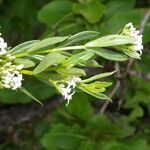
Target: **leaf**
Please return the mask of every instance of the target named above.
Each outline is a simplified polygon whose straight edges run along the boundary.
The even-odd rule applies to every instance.
[[[89,60],[81,64],[81,66],[90,67],[94,68],[99,67],[104,67],[97,62],[98,61],[93,60]]]
[[[76,65],[76,64],[80,64],[78,63],[84,62],[91,58],[94,54],[93,52],[85,51],[80,53],[79,53],[72,56],[63,62],[62,65],[65,66],[72,67]]]
[[[82,142],[78,150],[97,150],[97,147],[101,147],[95,142],[97,141],[93,141],[90,139],[86,141],[84,141]]]
[[[73,133],[76,132],[78,132],[78,130],[76,131],[72,131],[72,128],[71,128],[66,125],[57,124],[57,125],[53,127],[50,131],[46,133],[42,139],[42,145],[45,147],[49,150],[54,149],[52,150],[63,149],[71,150],[73,147],[73,149],[77,149],[80,144],[82,141],[87,139],[88,138],[84,136],[77,133]]]
[[[22,87],[18,89],[22,90],[21,91],[30,97],[37,102],[43,106],[43,104],[36,98],[28,91],[24,88]]]
[[[77,43],[78,42],[85,40],[90,39],[99,35],[99,32],[93,31],[83,31],[81,32],[80,32],[76,34],[71,36],[67,39],[65,44],[64,45],[66,46]]]
[[[130,57],[137,59],[141,59],[139,54],[137,52],[131,51],[124,51],[125,54]]]
[[[88,98],[86,94],[80,94],[82,93],[78,94],[80,93],[76,94],[73,96],[73,98],[67,107],[67,110],[72,114],[83,120],[87,121],[87,120],[91,119],[92,115],[93,115],[93,111],[91,106],[88,100]],[[84,109],[83,107],[84,105]]]
[[[107,12],[106,10],[105,14],[105,18],[106,16],[107,18],[112,16],[116,14],[117,13],[121,13],[124,12],[127,14],[129,13],[126,13],[126,12],[131,10],[134,6],[135,4],[135,0],[128,0],[124,1],[116,0],[112,0],[114,1],[109,1],[106,5]],[[120,18],[118,21],[119,23]],[[121,20],[123,18],[122,16]],[[117,9],[117,12],[116,11]]]
[[[65,41],[68,37],[69,36],[65,36],[63,37],[50,37],[42,40],[37,43],[31,48],[26,52],[31,53],[36,51],[40,49],[42,49],[55,44]]]
[[[92,52],[93,52],[98,55],[106,59],[114,61],[124,61],[128,60],[128,57],[125,55],[121,53],[113,51],[100,48],[95,48],[97,49],[87,49]]]
[[[28,68],[36,66],[35,65],[35,63],[29,59],[17,58],[16,58],[14,62],[17,64],[23,64],[24,66],[24,68]]]
[[[41,61],[45,58],[44,57],[43,55],[31,55],[30,57],[35,59]]]
[[[49,26],[52,27],[53,27],[65,16],[70,13],[71,13],[72,9],[72,2],[67,0],[56,0],[58,1],[53,1],[44,6],[39,12],[38,15],[38,20],[43,23],[44,23]]]
[[[87,79],[85,79],[80,82],[85,83],[91,82],[98,79],[109,76],[115,73],[115,71],[110,72],[102,73],[101,74],[93,76]]]
[[[37,67],[33,70],[34,74],[38,74],[42,72],[48,68],[49,67],[53,65],[57,65],[61,63],[64,59],[64,56],[59,53],[55,52],[54,53],[50,53],[44,57],[44,58]]]
[[[91,23],[95,23],[99,21],[103,15],[105,11],[105,6],[98,0],[93,0],[88,3],[82,3],[84,4],[80,3],[75,3],[74,6],[74,11],[75,13],[83,15],[84,18]]]
[[[82,88],[83,87],[89,91],[96,94],[104,92],[106,89],[106,87],[110,86],[112,83],[110,82],[104,82],[96,81],[94,82],[93,82],[89,84],[82,84]]]
[[[87,93],[90,95],[93,95],[91,96],[95,97],[99,99],[112,101],[111,100],[108,96],[104,95],[106,94],[98,93],[94,93],[88,90],[84,87],[82,86],[78,86],[78,88]]]
[[[123,35],[119,35],[115,34],[114,35],[110,35],[104,36],[89,42],[84,45],[88,48],[97,47],[106,47],[120,45],[129,44],[134,43],[134,39],[131,37]]]
[[[101,137],[102,136],[103,138],[103,135],[107,135],[109,136],[113,135],[112,139],[121,139],[134,133],[134,128],[124,122],[123,123],[121,122],[113,122],[110,118],[103,114],[97,114],[99,115],[95,115],[91,120],[90,124],[91,130],[96,129],[94,128],[98,129],[97,131],[99,136]],[[107,145],[108,140],[106,138],[106,142],[105,144]]]
[[[85,76],[86,74],[84,70],[83,69],[75,68],[60,68],[56,70],[58,73],[63,74],[77,76]]]
[[[138,8],[134,8],[134,9],[129,10],[127,14],[127,10],[123,12],[117,12],[106,22],[105,27],[110,33],[114,33],[119,31],[120,29],[120,27],[124,27],[124,25],[130,22],[132,22],[134,26],[140,27],[138,26],[140,26],[140,22],[142,19],[144,15],[145,11],[145,9]],[[112,24],[113,22],[113,26]]]
[[[25,52],[35,45],[38,41],[39,43],[39,40],[31,40],[33,41],[28,41],[18,45],[10,50],[10,53],[14,55],[15,54],[17,54]]]
[[[134,121],[135,121],[135,119],[139,118],[137,117],[142,117],[144,114],[143,110],[140,106],[136,106],[127,118],[127,120],[131,122]]]
[[[34,78],[29,78],[32,80],[26,80],[26,77],[25,80],[26,82],[23,83],[25,89],[29,89],[33,96],[34,94],[38,100],[43,101],[55,95],[53,94],[56,94],[56,90],[50,86],[45,85],[47,84],[42,83],[36,79]],[[20,90],[13,90],[13,91],[10,89],[1,89],[0,92],[0,102],[6,104],[24,104],[28,103],[33,102],[33,99],[27,95],[25,94]]]

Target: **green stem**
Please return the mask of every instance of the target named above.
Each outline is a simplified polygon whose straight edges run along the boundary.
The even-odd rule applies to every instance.
[[[24,74],[33,76],[34,75],[33,71],[25,70],[21,70],[21,73]]]
[[[56,52],[61,51],[74,50],[85,49],[87,48],[83,45],[78,45],[80,46],[72,46],[59,48],[53,48],[55,49],[46,50],[39,53],[43,53]]]
[[[22,53],[14,55],[16,58],[20,57],[31,56],[27,53]]]
[[[101,78],[109,76],[115,73],[116,71],[117,70],[110,72],[102,73],[98,75],[93,76],[87,79],[81,81],[82,83],[86,83],[91,82],[95,80],[97,80]]]
[[[70,50],[74,50],[85,49],[87,48],[83,45],[78,45],[80,46],[71,46],[67,47],[57,48],[46,50],[40,52],[30,53],[23,53],[14,55],[16,58],[21,57],[29,56],[37,54],[41,54],[53,52],[65,51]]]

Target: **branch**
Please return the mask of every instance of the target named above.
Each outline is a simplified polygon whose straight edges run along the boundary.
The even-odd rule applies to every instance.
[[[109,95],[110,98],[113,98],[118,90],[120,86],[120,80],[118,79],[116,84],[112,91]],[[102,106],[100,110],[100,113],[104,113],[104,112],[109,104],[110,102],[111,101],[106,101]],[[116,73],[117,71],[116,77],[120,77],[120,70],[119,65],[116,61],[115,65]]]
[[[117,77],[119,78],[123,78],[124,77],[128,74],[130,74],[135,75],[135,71],[133,74],[133,70],[131,73],[130,69],[134,61],[134,60],[135,59],[131,58],[128,63],[127,66],[125,73],[121,74],[120,73],[119,65],[120,64],[116,63],[117,70],[118,69],[117,73]],[[148,9],[147,9],[145,14],[142,20],[141,19],[141,23],[140,27],[141,26],[140,30],[140,34],[143,34],[145,29],[146,24],[148,21],[150,17],[150,8]],[[114,97],[114,96],[120,87],[121,84],[119,79],[118,78],[116,85],[113,89],[109,96],[110,96],[110,98]],[[102,105],[102,106],[100,110],[100,113],[104,113],[108,106],[110,102],[108,101],[106,102]],[[148,80],[150,77],[149,75],[145,77],[147,77]],[[138,74],[139,76],[143,76],[140,74],[140,75]]]

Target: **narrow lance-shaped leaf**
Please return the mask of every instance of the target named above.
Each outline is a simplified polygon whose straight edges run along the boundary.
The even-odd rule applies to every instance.
[[[95,54],[100,56],[106,59],[114,61],[126,61],[128,58],[129,57],[124,54],[117,52],[113,51],[100,48],[94,48],[92,49],[87,49],[90,51],[95,53]]]
[[[82,86],[78,86],[79,89],[89,94],[90,95],[91,95],[99,99],[106,100],[112,101],[111,100],[107,95],[100,93],[94,93],[88,90]]]
[[[29,68],[35,66],[35,63],[29,59],[17,58],[15,60],[16,65],[17,64],[23,64],[24,66],[24,68]]]
[[[122,45],[127,44],[134,43],[134,38],[127,36],[123,35],[119,35],[115,34],[117,35],[110,35],[101,37],[95,40],[89,42],[84,45],[88,48],[95,47],[106,47],[111,46]]]
[[[63,62],[63,66],[66,66],[71,67],[82,62],[84,62],[91,58],[94,54],[94,53],[89,51],[86,51],[79,53],[75,55],[74,55]]]
[[[40,104],[43,105],[38,99],[33,96],[30,92],[25,89],[26,88],[21,87],[20,90],[27,95]]]
[[[28,41],[18,45],[13,48],[9,51],[11,54],[17,54],[25,52],[35,45],[38,41],[39,43],[39,40],[30,40],[32,41]]]
[[[37,60],[42,61],[44,58],[44,56],[42,55],[31,55],[30,57]]]
[[[98,79],[109,76],[115,73],[115,71],[111,71],[113,72],[108,72],[97,75],[94,76],[87,79],[81,81],[82,83],[86,83],[91,82]]]
[[[64,45],[65,46],[67,46],[81,41],[85,40],[90,39],[99,35],[99,32],[93,31],[82,31],[84,32],[80,32],[76,34],[69,37],[66,41]]]
[[[60,68],[56,70],[58,73],[69,75],[78,76],[85,76],[86,74],[84,70],[82,69],[77,68],[73,67],[75,68]]]
[[[69,37],[67,36],[63,36],[65,37],[51,37],[44,39],[40,41],[26,52],[31,53],[36,51],[40,51],[39,50],[47,47],[64,41]]]
[[[81,66],[90,67],[92,68],[101,67],[103,68],[104,67],[97,62],[98,61],[93,60],[89,60],[87,61],[82,63]]]
[[[34,74],[38,74],[42,72],[49,67],[53,65],[56,65],[62,62],[62,59],[63,61],[65,57],[59,53],[55,52],[54,53],[50,53],[47,55],[45,57],[37,67],[33,70]]]

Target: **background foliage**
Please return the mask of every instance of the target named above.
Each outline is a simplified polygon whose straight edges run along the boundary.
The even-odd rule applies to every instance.
[[[105,102],[97,100],[93,101],[94,98],[81,93],[76,94],[68,107],[65,107],[54,89],[47,86],[34,79],[32,81],[27,78],[27,81],[25,87],[31,91],[31,93],[36,94],[39,99],[50,101],[50,105],[53,109],[46,111],[42,108],[44,112],[40,112],[36,118],[18,123],[14,123],[4,128],[3,125],[0,125],[0,149],[24,149],[73,150],[113,150],[111,149],[120,150],[120,149],[127,150],[149,150],[150,148],[150,128],[149,124],[150,112],[150,89],[149,74],[150,70],[149,66],[150,60],[149,50],[150,34],[150,22],[147,22],[144,32],[144,51],[141,60],[134,62],[129,74],[120,79],[120,87],[113,98],[113,103],[109,104],[104,114],[100,114],[101,108]],[[0,0],[0,20],[1,32],[11,47],[27,40],[57,35],[63,36],[86,30],[92,30],[99,31],[103,35],[118,32],[127,22],[132,22],[138,29],[144,16],[148,5],[147,1],[144,2],[132,0],[120,1],[122,0],[55,0],[12,0]],[[1,90],[0,93],[0,115],[3,121],[5,117],[3,112],[11,107],[22,106],[20,103],[28,103],[24,106],[28,108],[31,104],[32,100],[28,97],[18,92],[14,92],[7,90]],[[105,67],[97,70],[91,70],[91,75],[94,71],[98,72],[103,71],[110,71],[116,63],[97,58],[97,61],[101,64],[105,64]],[[119,63],[121,72],[125,72],[128,62]],[[23,112],[15,110],[16,112],[16,117]],[[117,79],[111,79],[115,84]],[[113,86],[109,89],[108,93],[110,93],[113,87]],[[47,107],[45,101],[43,107]],[[33,113],[29,113],[29,117]]]

